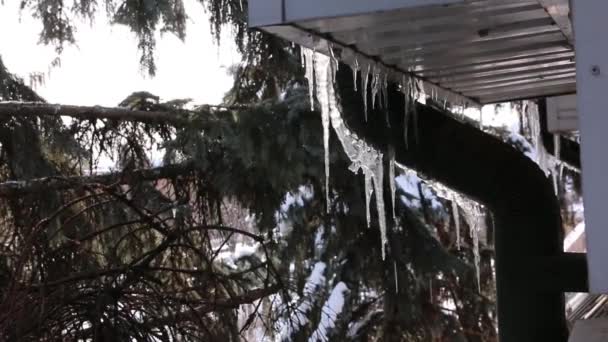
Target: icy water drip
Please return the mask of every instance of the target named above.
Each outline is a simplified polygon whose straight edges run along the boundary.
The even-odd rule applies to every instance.
[[[330,57],[318,54],[315,60],[314,70],[317,99],[320,103],[324,118],[327,116],[346,154],[351,162],[350,170],[356,173],[361,170],[365,177],[366,202],[371,202],[371,192],[375,192],[375,199],[378,216],[378,223],[381,234],[381,241],[382,257],[385,258],[387,241],[387,229],[383,189],[383,154],[368,144],[345,126],[338,105],[334,88],[335,78],[335,65]],[[362,80],[366,78],[365,85],[369,74],[369,64]],[[367,221],[371,221],[369,213]],[[366,93],[366,84],[363,92]]]

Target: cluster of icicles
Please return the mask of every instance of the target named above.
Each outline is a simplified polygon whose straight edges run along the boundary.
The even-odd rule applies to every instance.
[[[523,116],[524,126],[528,126],[530,130],[531,143],[534,150],[535,160],[546,175],[550,175],[552,178],[555,194],[559,196],[559,184],[563,176],[564,169],[567,165],[561,162],[561,138],[559,134],[554,134],[554,148],[553,155],[549,154],[543,142],[541,130],[540,115],[538,109],[534,109],[530,110],[526,110],[521,115]]]
[[[457,192],[448,188],[442,184],[435,182],[430,182],[430,186],[437,192],[438,196],[448,199],[451,203],[451,210],[456,232],[456,246],[459,251],[461,247],[461,223],[460,219],[461,215],[467,224],[469,229],[469,235],[473,244],[472,249],[473,253],[477,284],[480,289],[480,233],[487,232],[485,210],[481,205],[476,202],[464,197]]]
[[[313,95],[315,95],[321,108],[324,144],[325,182],[327,210],[329,211],[330,202],[329,193],[329,130],[331,125],[351,163],[350,170],[355,173],[363,171],[365,182],[365,195],[367,223],[369,227],[371,219],[370,208],[371,196],[375,191],[375,202],[378,214],[378,223],[381,234],[381,241],[382,257],[385,258],[387,241],[387,220],[385,216],[385,207],[383,191],[384,174],[383,153],[374,148],[345,126],[337,101],[334,86],[338,62],[335,57],[318,54],[312,50],[302,48],[302,58],[305,70],[305,75],[309,83],[311,109],[313,109]],[[363,95],[366,119],[367,119],[367,91],[370,74],[371,79],[372,107],[376,105],[376,99],[379,95],[382,106],[387,106],[387,98],[388,74],[384,72],[377,66],[366,65],[362,74],[361,86]],[[392,148],[389,152],[389,176],[393,213],[394,219],[395,195],[395,170],[394,153]],[[357,80],[357,73],[360,67],[356,60],[352,65],[355,84]]]
[[[331,54],[327,56],[302,47],[302,60],[309,86],[311,110],[315,108],[313,99],[315,95],[321,108],[323,132],[326,200],[328,212],[330,207],[329,182],[329,135],[330,125],[335,132],[346,154],[351,162],[350,170],[355,173],[362,171],[364,175],[367,226],[371,222],[370,207],[371,197],[374,192],[381,236],[381,246],[383,259],[386,255],[387,235],[387,223],[383,191],[384,173],[383,154],[360,138],[345,125],[338,105],[334,85],[339,61]],[[367,120],[368,104],[368,83],[371,87],[372,108],[376,106],[376,98],[379,97],[381,106],[387,106],[388,73],[379,66],[367,63],[361,66],[355,57],[351,65],[355,87],[357,91],[357,75],[361,70],[361,90],[364,106],[365,119]],[[470,227],[471,235],[474,244],[475,264],[479,266],[479,232],[485,221],[480,207],[451,192],[450,198],[454,206],[452,211],[457,230],[458,240],[460,242],[460,224],[459,215],[460,209]],[[414,102],[419,96],[417,80],[404,75],[401,87],[405,100],[404,135],[407,143],[408,137],[407,129],[409,120],[417,120]],[[389,185],[391,193],[393,222],[396,220],[395,211],[395,168],[396,164],[394,148],[390,147],[388,151]],[[476,265],[476,272],[479,278],[479,267]]]

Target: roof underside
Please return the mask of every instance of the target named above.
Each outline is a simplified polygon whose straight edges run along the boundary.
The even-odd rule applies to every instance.
[[[572,93],[576,90],[574,52],[567,0],[466,0],[449,4],[419,7],[411,7],[379,12],[373,10],[363,14],[323,17],[323,9],[319,7],[317,16],[313,12],[310,18],[289,19],[290,0],[282,0],[283,22],[267,26],[262,28],[296,43],[323,51],[328,42],[346,52],[338,55],[347,63],[354,58],[366,58],[382,64],[395,73],[408,72],[423,80],[426,84],[452,96],[461,95],[470,102],[480,104]]]

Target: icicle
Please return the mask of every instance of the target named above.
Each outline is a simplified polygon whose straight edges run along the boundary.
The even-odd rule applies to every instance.
[[[479,239],[479,231],[482,225],[481,222],[483,220],[483,216],[479,207],[476,205],[475,216],[475,220],[474,227],[471,228],[471,232],[474,246],[473,247],[475,267],[477,281],[478,291],[481,292],[480,271],[480,262]]]
[[[371,64],[368,63],[362,67],[362,73],[363,73],[361,78],[362,86],[362,92],[364,107],[364,111],[365,121],[367,122],[368,101],[368,97],[367,93],[369,77],[370,72],[371,68]]]
[[[552,180],[553,182],[554,192],[556,196],[559,196],[559,190],[558,175],[557,166],[556,168],[555,166],[551,172]]]
[[[302,64],[304,68],[305,72],[305,78],[307,79],[309,87],[309,98],[311,111],[314,111],[314,100],[313,96],[314,92],[314,63],[316,52],[310,49],[301,46],[301,54]]]
[[[391,193],[392,208],[392,212],[393,222],[396,222],[396,212],[395,207],[396,199],[395,201],[396,195],[395,172],[395,152],[394,148],[391,144],[389,147],[389,185]]]
[[[360,66],[357,58],[355,56],[351,65],[350,64],[353,74],[353,78],[354,90],[356,93],[357,89],[357,79],[358,71],[360,70]]]
[[[413,122],[414,136],[416,144],[418,144],[419,140],[418,131],[418,115],[416,103],[419,94],[418,89],[418,85],[416,81],[413,81],[413,84],[411,88],[412,94],[411,93],[412,103],[412,118]]]
[[[480,291],[480,264],[479,241],[479,232],[483,224],[483,215],[479,205],[473,203],[467,202],[463,202],[462,206],[464,210],[465,218],[468,224],[470,237],[473,243],[472,249],[474,257],[474,263],[475,269],[478,288]]]
[[[538,110],[524,110],[529,113],[528,117],[529,117],[528,121],[530,129],[530,134],[531,142],[535,150],[538,165],[547,175],[550,171],[549,160],[548,154],[543,143],[541,134],[540,119],[539,115]]]
[[[398,275],[396,262],[394,260],[393,265],[394,263],[394,269],[395,287],[395,293],[397,294],[399,292],[398,281]]]
[[[330,175],[329,164],[329,124],[330,126],[329,110],[325,102],[321,105],[326,107],[321,110],[322,117],[323,135],[324,153],[325,175],[326,210],[329,214],[330,209],[329,186],[329,179]],[[314,64],[316,52],[312,50],[303,47],[301,48],[302,58],[302,62],[305,69],[305,76],[309,84],[309,95],[311,107],[311,111],[314,110],[314,103],[313,96],[315,81],[315,75]]]
[[[322,110],[322,119],[323,133],[324,155],[325,179],[326,210],[329,214],[331,205],[330,200],[330,189],[329,185],[330,175],[330,167],[329,144],[329,135],[330,137],[329,129],[330,119],[328,110]]]
[[[452,211],[456,233],[456,242],[457,250],[460,250],[460,217],[459,213],[458,204],[455,197],[453,196],[452,195],[451,201]]]
[[[367,222],[367,226],[369,229],[371,220],[370,207],[371,195],[373,190],[372,189],[372,176],[370,173],[366,172],[364,173],[365,181],[365,186],[364,184],[365,191],[366,215]]]
[[[384,108],[385,118],[386,123],[387,127],[391,127],[388,108],[388,73],[386,70],[383,74],[381,82],[381,91],[382,107]]]
[[[388,72],[385,72],[382,78],[382,87],[383,107],[386,109],[388,109]]]
[[[403,76],[402,85],[402,90],[404,94],[404,125],[404,139],[406,150],[408,147],[408,133],[410,105],[410,85],[407,80],[405,75]]]
[[[351,162],[350,170],[354,172],[362,170],[365,176],[366,190],[366,203],[368,194],[371,198],[371,191],[368,191],[373,184],[373,191],[375,192],[376,204],[378,215],[378,224],[380,229],[382,256],[384,260],[386,254],[387,238],[387,230],[383,191],[383,154],[378,151],[359,138],[345,126],[338,106],[334,87],[335,67],[328,56],[318,55],[315,62],[315,67],[317,98],[321,105],[322,111],[328,111],[331,124],[346,154]],[[370,72],[368,66],[366,73]]]
[[[387,233],[386,214],[384,202],[383,187],[383,178],[384,174],[383,167],[383,156],[379,152],[376,156],[376,160],[375,165],[366,165],[371,169],[367,172],[373,172],[373,181],[375,194],[379,225],[381,236],[381,244],[382,256],[384,260],[386,253],[386,247],[388,243]]]
[[[335,72],[339,70],[339,61],[334,52],[333,45],[330,43],[328,46],[328,48],[332,64],[332,72],[335,74]],[[335,75],[333,76],[335,79]]]
[[[561,159],[561,136],[558,134],[554,134],[554,153],[555,159],[559,162]]]
[[[374,65],[372,75],[372,86],[371,90],[372,102],[372,109],[375,109],[376,96],[378,95],[380,78],[380,73],[379,69],[377,65]]]

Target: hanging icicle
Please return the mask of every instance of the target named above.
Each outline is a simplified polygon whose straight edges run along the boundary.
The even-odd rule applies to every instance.
[[[368,87],[369,77],[371,69],[371,64],[369,63],[365,63],[362,67],[362,73],[361,77],[362,87],[362,93],[364,108],[364,114],[365,120],[367,123],[368,113],[368,97],[367,93]]]
[[[456,233],[456,242],[457,250],[460,250],[461,245],[460,244],[460,218],[458,206],[455,196],[452,196],[451,200],[452,214],[453,216]]]
[[[332,67],[334,74],[339,70],[339,60],[336,56],[334,52],[333,44],[329,43],[328,42],[328,46],[329,54],[331,59]],[[335,74],[333,77],[335,78]]]
[[[369,145],[346,127],[344,123],[338,106],[334,87],[336,67],[329,56],[319,55],[316,57],[314,70],[317,99],[321,105],[322,111],[326,112],[330,119],[331,124],[346,154],[351,161],[351,165],[349,169],[354,172],[362,171],[365,177],[366,189],[366,203],[368,194],[371,198],[371,187],[375,193],[376,205],[378,215],[378,224],[380,229],[382,257],[385,258],[386,252],[386,246],[388,245],[386,217],[384,202],[383,187],[383,154]],[[366,75],[369,73],[369,67],[367,67]]]
[[[409,121],[411,93],[411,84],[404,74],[402,81],[402,91],[404,95],[404,133],[403,131],[404,136],[404,140],[406,149],[407,149],[409,144],[408,139]]]
[[[356,55],[353,59],[352,63],[350,65],[351,69],[353,73],[353,80],[354,90],[355,92],[358,91],[357,88],[357,76],[360,69],[360,66],[357,58]]]
[[[315,84],[314,83],[314,63],[316,52],[313,50],[303,47],[301,47],[301,59],[303,67],[305,71],[305,77],[308,81],[309,99],[311,111],[314,111],[314,96],[313,98]]]
[[[393,262],[394,267],[394,271],[395,285],[395,292],[397,295],[399,291],[398,282],[398,273],[397,268],[396,261]]]
[[[388,104],[388,73],[386,70],[381,77],[381,105],[384,110],[386,126],[390,128],[391,127],[389,115]]]
[[[485,217],[479,205],[476,205],[475,218],[476,218],[475,229],[472,230],[472,236],[474,247],[473,245],[475,268],[476,272],[476,276],[478,291],[481,292],[480,265],[481,267],[480,247],[480,243],[479,245],[480,240],[479,235],[481,230],[485,225]]]
[[[416,102],[419,95],[419,90],[420,88],[417,81],[413,79],[412,84],[411,90],[412,106],[412,118],[414,134],[415,143],[417,144],[419,143],[418,128],[418,115]]]
[[[554,141],[554,152],[555,160],[556,158],[559,162],[561,159],[561,137],[559,134],[555,134],[553,135]]]
[[[395,156],[395,149],[391,144],[389,147],[389,185],[391,193],[392,209],[392,214],[393,222],[396,222],[396,210],[395,206],[396,202],[396,195],[395,172],[395,163],[396,165]]]
[[[330,166],[329,143],[329,138],[330,134],[329,129],[330,120],[328,111],[322,110],[322,121],[323,133],[324,155],[325,183],[326,210],[329,214],[331,205],[330,198]]]
[[[536,161],[545,174],[548,175],[551,170],[549,162],[549,157],[545,147],[543,143],[542,136],[540,121],[540,117],[538,111],[535,107],[531,109],[530,105],[526,105],[524,111],[527,115],[523,116],[528,118],[528,125],[530,129],[530,135],[531,143],[535,151],[536,157]]]
[[[372,186],[372,175],[369,173],[364,173],[364,189],[365,193],[366,215],[367,225],[368,229],[370,227],[371,217],[370,209],[371,195],[373,191]]]
[[[326,208],[326,212],[329,213],[331,205],[330,200],[330,190],[329,186],[330,174],[329,141],[329,127],[330,123],[329,112],[328,108],[322,108],[321,112],[322,118],[323,135],[324,155],[325,186]],[[309,85],[309,95],[311,106],[311,111],[314,110],[314,98],[313,94],[315,87],[314,63],[316,52],[301,46],[301,52],[305,70],[305,77],[307,78]],[[335,61],[335,58],[331,59]]]
[[[375,109],[376,97],[377,97],[380,86],[379,87],[380,79],[380,70],[377,64],[374,64],[373,68],[372,77],[372,86],[371,90],[372,104],[372,109]]]
[[[381,93],[382,93],[383,105],[382,103],[383,108],[388,109],[388,72],[384,72],[383,74],[382,81],[381,86],[382,84]]]
[[[378,217],[378,221],[381,233],[382,255],[383,259],[385,258],[386,250],[386,246],[388,243],[386,216],[386,211],[384,203],[383,186],[383,178],[384,174],[383,163],[383,155],[376,150],[375,156],[375,160],[364,166],[364,173],[368,172],[372,172],[373,181]],[[366,167],[368,171],[365,171]]]
[[[478,289],[479,291],[481,286],[480,281],[480,263],[479,240],[479,233],[481,228],[485,226],[485,217],[479,205],[470,201],[461,202],[465,219],[469,227],[469,235],[473,243],[472,249],[474,258],[474,264]]]

